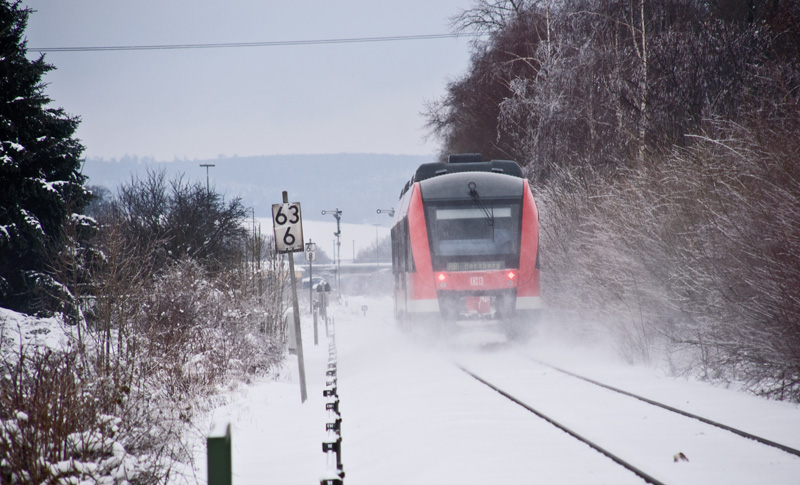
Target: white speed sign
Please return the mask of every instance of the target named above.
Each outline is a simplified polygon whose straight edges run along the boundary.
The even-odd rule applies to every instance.
[[[273,223],[276,247],[277,251],[282,253],[303,251],[304,249],[301,212],[300,203],[294,203],[272,204]]]
[[[306,253],[305,255],[306,261],[307,261],[311,262],[316,261],[316,244],[311,242],[310,242],[306,244],[305,249]]]

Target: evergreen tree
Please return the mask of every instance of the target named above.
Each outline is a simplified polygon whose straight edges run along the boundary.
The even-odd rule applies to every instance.
[[[85,179],[79,172],[83,146],[73,136],[79,122],[78,117],[71,117],[62,110],[48,107],[51,100],[44,94],[43,75],[54,68],[46,63],[43,55],[32,61],[26,57],[27,47],[23,35],[31,10],[16,2],[0,1],[0,306],[26,312],[48,309],[40,306],[36,290],[59,285],[47,273],[47,255],[57,253],[63,243],[62,229],[75,213],[81,212],[89,200],[89,193],[83,186]]]

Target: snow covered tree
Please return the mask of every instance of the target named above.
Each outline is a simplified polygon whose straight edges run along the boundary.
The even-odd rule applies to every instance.
[[[46,254],[55,252],[63,244],[62,227],[75,213],[79,213],[89,201],[89,194],[83,186],[84,178],[79,172],[82,146],[73,136],[79,122],[78,118],[67,115],[63,110],[48,107],[51,100],[46,96],[42,76],[55,67],[46,63],[43,56],[31,61],[26,57],[27,47],[23,35],[31,10],[16,2],[0,1],[0,188],[0,302],[0,306],[27,312],[45,309],[37,301],[37,290],[59,285],[46,271]]]

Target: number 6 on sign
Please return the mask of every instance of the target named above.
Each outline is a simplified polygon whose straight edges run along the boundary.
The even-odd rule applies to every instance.
[[[295,203],[273,204],[272,209],[274,233],[275,237],[276,250],[282,253],[303,251],[304,249],[301,212],[300,203]]]

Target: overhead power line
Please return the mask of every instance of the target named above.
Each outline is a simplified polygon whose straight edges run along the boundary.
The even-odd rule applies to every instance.
[[[388,42],[419,40],[427,40],[466,37],[474,37],[480,34],[468,33],[432,34],[416,35],[350,38],[303,40],[270,41],[258,42],[222,43],[178,44],[143,45],[103,46],[48,47],[29,47],[28,51],[49,52],[84,52],[107,51],[135,51],[158,50],[204,49],[223,48],[266,47],[309,45]]]

